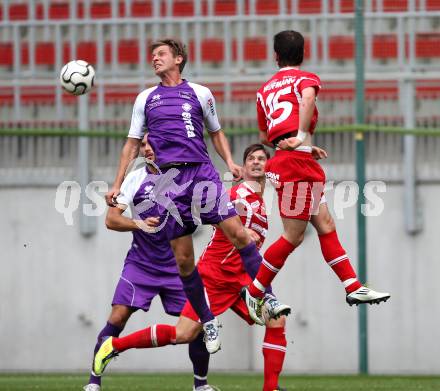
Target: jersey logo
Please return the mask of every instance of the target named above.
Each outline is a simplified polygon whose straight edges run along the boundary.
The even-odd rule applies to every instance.
[[[215,116],[215,112],[213,99],[211,98],[209,98],[207,102],[209,107],[210,113],[211,111],[212,116]]]
[[[155,101],[160,99],[161,95],[159,94],[157,94],[152,97],[152,101]]]
[[[192,93],[188,91],[179,91],[179,96],[182,98],[190,100],[192,97]]]

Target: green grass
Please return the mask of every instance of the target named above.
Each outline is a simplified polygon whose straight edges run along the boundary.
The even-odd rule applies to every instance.
[[[440,377],[426,376],[282,376],[280,383],[281,387],[285,387],[290,391],[429,391],[440,390]],[[190,391],[192,378],[190,374],[164,374],[109,374],[103,380],[103,391],[143,390],[150,391]],[[31,390],[54,391],[80,391],[87,380],[86,375],[72,374],[0,374],[0,391],[24,391]],[[223,391],[258,391],[262,389],[262,375],[236,374],[213,374],[209,376],[210,384],[215,385]]]

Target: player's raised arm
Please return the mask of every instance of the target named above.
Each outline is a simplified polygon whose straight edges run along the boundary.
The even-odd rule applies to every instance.
[[[233,161],[229,143],[223,131],[221,129],[215,132],[209,132],[212,142],[216,151],[222,158],[225,162],[229,169],[232,173],[234,177],[234,181],[239,181],[242,177],[242,168]]]
[[[302,97],[301,102],[299,106],[299,130],[301,130],[308,133],[313,115],[314,115],[316,96],[316,91],[314,87],[308,87],[302,90]]]
[[[112,187],[109,191],[105,196],[106,201],[109,206],[116,206],[115,199],[120,193],[120,188],[125,176],[128,165],[133,160],[138,156],[141,140],[139,139],[128,137],[122,149],[116,176]]]
[[[152,89],[148,89],[140,93],[137,97],[134,104],[128,137],[122,149],[116,176],[112,187],[105,197],[106,201],[109,206],[116,206],[115,199],[120,192],[120,188],[126,174],[127,168],[132,160],[138,157],[141,141],[145,133],[145,116],[144,109],[145,101]]]

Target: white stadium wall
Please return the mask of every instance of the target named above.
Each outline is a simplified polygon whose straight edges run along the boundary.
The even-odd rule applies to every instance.
[[[98,220],[96,235],[86,238],[80,235],[77,212],[74,217],[74,226],[67,226],[62,215],[55,210],[55,188],[1,188],[0,203],[3,207],[0,229],[1,255],[0,292],[1,346],[0,371],[55,371],[88,370],[96,336],[108,317],[113,292],[130,240],[130,234],[111,232],[105,229],[103,215]],[[385,205],[382,215],[368,219],[368,280],[377,289],[389,290],[393,296],[388,303],[368,308],[370,373],[440,373],[436,352],[440,334],[440,292],[437,286],[440,273],[437,251],[438,233],[440,186],[424,185],[420,187],[425,218],[423,232],[416,236],[406,235],[403,222],[403,186],[388,184],[386,193],[382,194]],[[294,314],[287,322],[288,349],[284,369],[291,373],[353,373],[357,372],[358,340],[357,309],[346,305],[343,288],[323,261],[315,233],[310,229],[302,246],[288,261],[275,283],[275,290],[281,299],[293,306]],[[216,370],[262,370],[261,344],[264,328],[250,328],[232,313],[221,316],[223,349],[211,358],[211,369]],[[191,371],[186,346],[126,352],[110,370],[157,371]],[[353,207],[345,210],[345,219],[336,221],[340,238],[355,263],[356,257],[356,213]],[[155,300],[149,313],[137,313],[127,325],[127,332],[155,323],[170,323],[174,318],[164,315],[159,301]],[[196,237],[197,255],[210,236],[207,227]],[[271,217],[271,229],[267,242],[271,242],[280,232],[280,221]],[[332,206],[334,195],[330,192],[327,196]]]

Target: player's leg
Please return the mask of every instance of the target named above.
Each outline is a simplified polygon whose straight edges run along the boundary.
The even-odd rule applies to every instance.
[[[344,286],[347,293],[346,300],[349,304],[376,303],[387,300],[391,294],[384,292],[377,292],[369,288],[363,286],[358,280],[355,272],[345,251],[340,242],[336,231],[336,227],[333,219],[330,213],[326,202],[322,202],[319,206],[319,213],[312,216],[311,222],[318,234],[322,253],[326,262],[332,269],[338,277]]]
[[[93,370],[97,376],[101,376],[109,362],[115,357],[126,350],[134,348],[139,349],[160,347],[172,344],[181,344],[188,343],[194,340],[202,330],[202,326],[197,322],[191,319],[181,316],[175,326],[171,325],[159,324],[154,325],[120,338],[110,337],[104,341],[96,354],[94,359]]]
[[[193,243],[191,235],[181,236],[170,241],[173,252],[175,256],[183,286],[186,296],[202,322],[206,337],[205,340],[207,351],[212,354],[218,351],[221,347],[219,336],[219,323],[210,310],[206,301],[203,283],[201,278],[195,265]]]
[[[188,346],[189,356],[193,366],[194,382],[194,389],[197,391],[202,390],[202,387],[209,391],[207,379],[210,355],[206,348],[204,340],[204,334],[202,331],[194,341],[190,342]],[[165,311],[168,314],[174,316],[179,316],[181,313],[187,300],[183,288],[181,280],[177,277],[173,277],[166,280],[159,294]],[[198,316],[194,315],[194,320],[198,320]]]
[[[270,391],[279,390],[279,376],[282,370],[286,351],[287,343],[285,332],[285,323],[286,319],[284,316],[278,319],[271,319],[266,324],[266,329],[262,349],[264,360],[264,384],[263,391]]]
[[[113,305],[112,308],[111,313],[106,324],[103,328],[98,335],[96,344],[94,350],[94,355],[96,354],[100,347],[104,339],[110,336],[114,337],[118,337],[124,328],[128,320],[135,309],[124,305]],[[88,384],[83,387],[84,391],[99,391],[101,383],[101,378],[95,375],[92,370],[89,380]]]
[[[259,269],[262,262],[262,258],[256,245],[251,239],[244,228],[239,216],[235,216],[227,219],[218,224],[228,238],[239,251],[245,270],[252,279],[256,278]],[[288,315],[292,309],[288,305],[281,303],[273,297],[270,284],[265,287],[266,298],[264,293],[261,297],[263,300],[261,304],[267,304],[266,313],[273,317],[278,317],[282,315]],[[253,312],[251,314],[252,319],[258,324],[262,325],[264,322],[260,307],[255,307]],[[270,303],[266,302],[265,298],[270,299]],[[247,295],[247,291],[243,291],[243,295]]]
[[[249,292],[252,297],[263,297],[266,287],[270,285],[272,281],[283,266],[288,256],[303,242],[304,234],[308,222],[307,220],[287,218],[283,217],[282,219],[284,230],[282,236],[267,249],[264,255],[264,258],[256,277],[253,282],[249,287]]]

